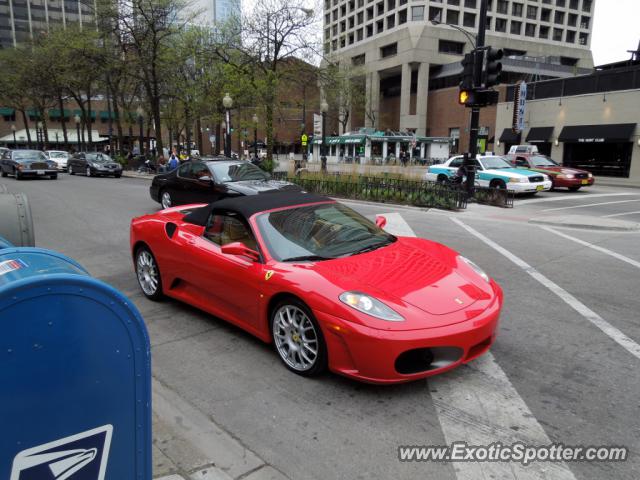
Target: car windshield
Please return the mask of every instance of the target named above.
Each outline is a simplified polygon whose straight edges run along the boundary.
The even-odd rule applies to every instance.
[[[555,161],[548,157],[540,155],[536,155],[531,157],[531,160],[534,166],[540,167],[549,166],[558,166],[558,165]]]
[[[13,151],[13,159],[19,162],[26,161],[46,161],[47,159],[44,153],[40,151],[28,151]]]
[[[65,152],[49,152],[49,157],[52,159],[63,159],[67,158],[68,154]]]
[[[247,180],[268,180],[270,175],[249,162],[245,162],[236,164],[210,162],[208,165],[216,180],[222,183],[233,182]]]
[[[485,170],[490,169],[497,169],[514,168],[506,160],[501,157],[494,156],[496,157],[489,157],[481,158],[480,161],[482,165]]]
[[[383,247],[395,241],[395,237],[385,232],[375,224],[346,206],[336,203],[330,203],[293,208],[260,214],[257,218],[257,223],[264,241],[272,256],[278,261],[326,260],[363,253]]]
[[[104,163],[111,162],[112,160],[108,155],[99,153],[100,154],[88,154],[86,157],[87,160],[96,163]]]

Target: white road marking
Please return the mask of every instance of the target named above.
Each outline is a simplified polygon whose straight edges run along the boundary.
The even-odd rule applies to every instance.
[[[633,212],[616,213],[618,214],[606,215],[602,217],[604,218],[609,218],[623,216],[631,215],[636,214],[640,214],[640,211],[631,211]]]
[[[595,244],[590,243],[580,239],[566,234],[558,231],[552,228],[544,226],[540,228],[572,241],[618,259],[629,264],[634,266],[640,269],[640,262],[637,261]]]
[[[506,445],[521,442],[528,445],[549,445],[551,441],[544,430],[495,360],[490,351],[480,358],[451,372],[428,379],[431,395],[446,442],[465,441],[470,445],[490,445],[496,441]],[[525,467],[518,463],[488,462],[473,463],[460,462],[453,465],[458,480],[496,479],[505,480],[576,480],[573,474],[564,463],[534,463]],[[396,235],[417,236],[400,214],[386,214],[387,222],[384,230]]]
[[[632,200],[629,200],[610,202],[595,203],[591,204],[572,206],[566,207],[562,207],[540,210],[543,212],[572,209],[592,207],[596,206],[609,205],[627,203],[635,202],[639,202],[640,199],[636,199]]]
[[[519,200],[516,204],[520,205],[551,202],[562,201],[579,200],[583,199],[588,200],[599,197],[634,196],[640,195],[636,193],[612,193],[610,194],[590,194],[583,196],[577,196],[573,195],[549,197],[523,200]]]
[[[586,306],[568,292],[543,275],[523,260],[474,229],[457,219],[452,218],[452,221],[519,266],[535,279],[558,296],[566,303],[613,340],[638,359],[640,359],[640,345]]]

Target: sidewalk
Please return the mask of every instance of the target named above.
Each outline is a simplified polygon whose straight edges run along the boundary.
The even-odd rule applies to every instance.
[[[153,394],[153,463],[154,479],[162,480],[289,480],[286,476],[268,464],[215,423],[211,418],[187,402],[176,393],[154,378],[152,382]]]

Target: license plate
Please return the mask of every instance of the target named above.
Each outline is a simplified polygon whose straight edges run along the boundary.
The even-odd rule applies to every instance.
[[[44,175],[45,173],[45,171],[43,170],[36,170],[37,175]]]
[[[542,185],[540,185],[536,187],[537,192],[538,191],[542,191],[544,190],[544,186]]]
[[[581,181],[582,185],[588,185],[589,183],[589,181],[587,180],[583,180]]]

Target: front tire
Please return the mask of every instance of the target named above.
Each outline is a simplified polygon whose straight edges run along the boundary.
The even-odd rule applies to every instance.
[[[163,210],[169,208],[173,206],[173,200],[169,191],[167,190],[163,190],[160,195],[160,202],[162,206]]]
[[[1,175],[4,179],[5,178],[8,176],[8,173],[4,171],[2,171]]]
[[[56,174],[52,175],[50,177],[52,180],[56,180],[58,177],[58,175]]]
[[[89,167],[87,167],[85,172],[87,177],[91,177],[92,175],[91,168]]]
[[[14,170],[14,173],[16,180],[21,180],[23,179],[23,175],[17,170]]]
[[[490,183],[490,187],[492,188],[501,189],[506,189],[506,185],[504,181],[500,180],[495,180]]]
[[[151,300],[158,301],[164,297],[160,272],[155,258],[151,251],[145,245],[137,249],[135,256],[135,270],[139,285],[144,295]]]
[[[74,172],[72,167],[70,166],[69,165],[68,170],[69,175],[75,175],[75,172]]]
[[[320,328],[310,309],[298,299],[291,297],[278,302],[271,312],[270,325],[275,348],[281,360],[287,368],[298,375],[307,376],[315,376],[325,371],[327,367],[327,351],[325,342]]]

